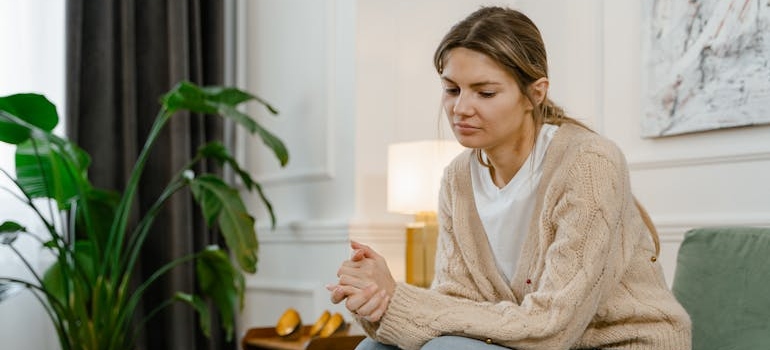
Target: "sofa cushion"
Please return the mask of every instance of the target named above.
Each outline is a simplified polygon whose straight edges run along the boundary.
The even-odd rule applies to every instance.
[[[673,293],[691,316],[693,327],[693,350],[721,349],[770,349],[770,228],[733,227],[695,228],[687,232],[679,250],[673,285]]]

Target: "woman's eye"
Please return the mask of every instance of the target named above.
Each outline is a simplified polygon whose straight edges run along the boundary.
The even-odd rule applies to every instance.
[[[460,91],[460,89],[455,87],[445,87],[444,90],[445,93],[449,95],[458,95]]]
[[[483,92],[479,92],[479,95],[483,98],[491,98],[495,96],[496,94],[496,92],[485,92],[481,91]]]

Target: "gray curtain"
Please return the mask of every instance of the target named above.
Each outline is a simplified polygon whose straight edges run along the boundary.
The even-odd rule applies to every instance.
[[[67,53],[67,132],[69,137],[79,143],[93,158],[89,176],[97,187],[122,190],[159,108],[159,97],[182,79],[205,85],[223,84],[224,9],[221,0],[67,0]],[[223,139],[223,126],[219,118],[199,115],[176,115],[166,128],[148,162],[134,209],[139,212],[147,210],[170,179],[189,159],[202,142]],[[176,195],[160,215],[145,246],[137,275],[143,278],[148,276],[164,263],[217,242],[219,236],[207,229],[188,191]],[[138,345],[142,349],[235,349],[235,342],[224,342],[217,319],[212,320],[214,329],[211,339],[205,339],[199,330],[197,316],[189,306],[178,303],[154,317],[145,327]],[[195,287],[192,265],[186,265],[171,272],[167,277],[155,284],[146,297],[139,317],[177,291],[192,291]]]

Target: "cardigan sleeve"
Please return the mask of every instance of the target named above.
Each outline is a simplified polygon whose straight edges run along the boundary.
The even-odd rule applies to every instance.
[[[630,187],[624,159],[617,148],[601,149],[592,148],[578,153],[553,180],[558,190],[546,191],[546,200],[552,207],[544,209],[552,230],[553,240],[546,250],[543,270],[536,282],[538,289],[524,296],[520,305],[512,301],[490,302],[399,284],[377,331],[377,338],[407,350],[420,348],[425,342],[438,335],[458,335],[479,339],[488,339],[495,343],[522,350],[533,349],[568,349],[578,341],[596,312],[603,295],[617,283],[628,258],[621,252],[624,238],[621,219],[624,210],[629,210]]]

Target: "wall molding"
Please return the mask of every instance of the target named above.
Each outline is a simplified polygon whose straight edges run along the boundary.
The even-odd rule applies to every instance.
[[[657,215],[653,216],[653,221],[661,236],[661,240],[682,235],[687,231],[693,228],[702,227],[725,226],[749,226],[770,227],[770,211],[765,213],[732,213],[710,214],[670,215]]]
[[[252,292],[262,292],[275,293],[273,292],[288,293],[302,295],[306,295],[312,297],[317,293],[318,286],[315,284],[307,282],[295,280],[283,280],[271,278],[265,278],[255,277],[246,279],[245,290]]]
[[[343,221],[319,221],[297,221],[279,225],[273,230],[267,225],[259,225],[258,230],[260,244],[283,243],[289,243],[293,242],[304,243],[323,243],[346,242],[349,240],[349,230],[347,222]]]
[[[324,28],[326,43],[325,67],[326,71],[325,92],[326,113],[323,134],[326,138],[319,144],[324,146],[324,159],[319,166],[290,170],[284,169],[275,172],[262,174],[257,177],[257,181],[264,185],[269,186],[284,184],[315,182],[332,180],[335,176],[334,147],[334,120],[337,113],[337,97],[336,77],[337,65],[335,60],[338,48],[335,17],[336,8],[335,1],[326,0],[325,17],[327,21]]]
[[[350,224],[350,237],[357,240],[375,243],[386,243],[384,244],[394,243],[399,244],[405,242],[405,235],[406,223],[367,223],[359,222]]]
[[[330,180],[334,178],[334,172],[332,171],[332,167],[329,156],[327,153],[327,163],[324,167],[319,167],[295,170],[288,170],[257,176],[255,180],[262,185],[273,186],[271,185],[324,181]]]
[[[687,157],[682,157],[666,159],[632,159],[628,161],[630,170],[644,170],[663,169],[683,167],[729,164],[732,163],[742,163],[764,161],[770,160],[770,151],[760,151],[747,153],[718,155],[714,155]]]
[[[236,137],[236,156],[243,155],[236,158],[243,164],[248,164],[250,168],[255,168],[255,180],[264,186],[271,186],[326,181],[334,179],[335,175],[335,164],[334,149],[335,143],[334,120],[339,112],[336,102],[338,98],[336,85],[337,65],[336,59],[339,48],[337,37],[337,25],[336,21],[337,1],[331,0],[325,0],[323,14],[319,14],[323,21],[316,26],[315,31],[323,33],[324,52],[316,66],[324,71],[323,91],[316,92],[323,95],[323,112],[318,115],[324,119],[318,130],[311,130],[324,137],[311,146],[320,150],[316,158],[311,158],[309,162],[315,164],[303,164],[293,163],[287,168],[261,169],[259,161],[245,162],[245,150],[247,146],[247,140],[251,135],[243,131],[239,131]],[[246,48],[236,53],[236,70],[244,73],[248,72],[246,61],[249,53]],[[248,40],[250,35],[248,26],[244,24],[235,28],[235,35],[241,44]],[[244,13],[248,13],[249,2],[245,0],[237,0],[239,8],[238,20],[242,19]],[[293,141],[302,141],[285,137],[282,139],[291,153]],[[237,74],[243,77],[239,85],[248,88],[246,78],[247,74]],[[280,130],[272,130],[280,137]],[[241,47],[256,46],[252,43]],[[241,23],[248,23],[245,19]]]
[[[340,220],[308,220],[306,221],[297,221],[277,226],[273,231],[268,225],[259,225],[257,229],[260,244],[282,243],[330,243],[347,242],[352,238],[369,242],[388,243],[404,242],[405,223],[351,222]]]

